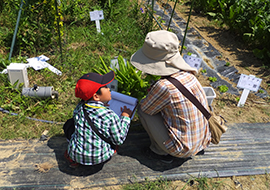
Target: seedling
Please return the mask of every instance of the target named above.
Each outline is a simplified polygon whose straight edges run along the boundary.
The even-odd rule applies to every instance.
[[[209,77],[208,79],[212,82],[216,82],[217,80],[217,78],[215,77]]]
[[[261,89],[257,92],[262,93],[263,93],[265,92]]]
[[[230,63],[228,62],[226,62],[225,66],[230,66]]]
[[[207,72],[206,69],[202,69],[201,72],[202,73],[206,73]]]
[[[220,85],[222,86],[218,86],[219,91],[223,93],[228,91],[228,87],[225,85]]]

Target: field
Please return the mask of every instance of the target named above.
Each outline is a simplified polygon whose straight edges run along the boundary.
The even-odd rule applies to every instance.
[[[62,47],[59,46],[59,39],[56,26],[52,27],[54,31],[52,41],[43,42],[38,40],[34,43],[40,44],[49,42],[47,46],[35,46],[31,42],[30,36],[36,37],[34,33],[39,31],[32,31],[29,22],[25,21],[20,25],[16,44],[11,60],[8,59],[13,30],[17,16],[17,11],[12,12],[14,22],[9,24],[10,19],[0,16],[0,70],[4,69],[10,62],[27,63],[26,59],[44,54],[51,59],[47,62],[64,72],[60,77],[48,69],[36,71],[32,68],[28,69],[28,74],[30,85],[51,86],[59,93],[59,99],[38,99],[21,96],[21,89],[17,89],[9,83],[6,74],[0,74],[0,107],[18,115],[16,116],[0,112],[0,139],[24,139],[39,138],[46,129],[49,136],[63,135],[62,123],[72,116],[72,112],[78,101],[74,96],[74,89],[77,79],[83,74],[102,67],[101,57],[108,66],[111,59],[119,55],[128,59],[142,44],[146,31],[157,29],[157,25],[140,10],[141,4],[130,5],[127,1],[115,1],[111,4],[102,4],[92,0],[94,8],[104,8],[107,19],[101,21],[102,34],[97,33],[95,23],[90,21],[88,11],[92,11],[90,5],[86,7],[87,1],[81,1],[73,6],[73,10],[78,12],[73,13],[68,9],[64,9],[60,19],[62,24],[61,31],[61,40]],[[190,27],[194,27],[206,41],[210,43],[222,54],[222,58],[238,69],[239,73],[250,74],[263,79],[261,86],[270,94],[269,84],[270,82],[269,67],[253,55],[252,48],[244,44],[240,36],[229,30],[228,26],[222,24],[218,21],[212,20],[206,15],[193,11],[191,16]],[[248,123],[270,122],[270,98],[260,98],[254,94],[250,94],[244,108],[237,107],[237,101],[239,97],[226,93],[221,93],[216,89],[217,96],[213,103],[214,111],[224,116],[229,123],[237,122]],[[235,177],[224,179],[225,185],[219,189],[269,189],[269,174],[258,176]],[[176,12],[187,21],[190,3],[181,1],[177,7]],[[186,184],[180,181],[171,183],[168,189],[181,189]],[[210,80],[201,74],[196,75],[204,86],[210,86]],[[185,189],[197,189],[198,181],[192,187],[187,185]],[[212,179],[208,179],[209,184],[213,184]],[[174,5],[174,1],[169,1],[170,5]],[[36,9],[42,13],[36,4]],[[39,36],[45,40],[46,36]],[[37,27],[34,22],[31,26]],[[51,33],[46,33],[48,38]],[[119,186],[112,189],[119,189]],[[33,16],[29,14],[27,18]],[[52,17],[53,21],[57,17]],[[19,11],[18,6],[15,10]],[[27,118],[37,119],[38,121]]]

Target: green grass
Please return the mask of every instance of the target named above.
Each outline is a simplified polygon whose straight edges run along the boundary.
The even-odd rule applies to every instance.
[[[224,187],[228,187],[225,189],[233,189],[232,187],[227,184],[228,183],[228,179],[213,178],[208,178],[204,176],[198,177],[191,176],[188,180],[182,181],[179,183],[175,184],[171,181],[169,181],[161,177],[159,179],[152,181],[146,178],[144,182],[138,183],[137,182],[132,184],[123,185],[120,189],[123,190],[172,190],[177,189],[181,190],[190,189],[202,190],[219,189],[223,189]]]
[[[51,59],[47,62],[60,70],[63,74],[59,76],[47,69],[36,71],[31,68],[27,69],[30,87],[36,84],[39,86],[53,86],[55,90],[59,93],[59,99],[41,99],[25,97],[21,95],[22,88],[16,89],[10,84],[6,74],[0,74],[0,107],[12,113],[16,113],[18,115],[12,115],[0,112],[0,139],[10,139],[23,138],[27,139],[34,138],[39,138],[44,130],[49,130],[49,136],[59,135],[63,135],[62,127],[62,123],[72,116],[72,112],[79,100],[74,94],[74,91],[77,80],[84,74],[100,68],[101,64],[100,55],[104,61],[109,66],[110,60],[119,55],[129,60],[130,56],[142,46],[146,33],[152,29],[152,23],[148,22],[147,14],[141,12],[139,8],[143,6],[138,4],[136,0],[132,2],[128,0],[114,1],[110,12],[107,5],[98,4],[98,1],[81,0],[82,10],[88,10],[87,5],[95,3],[98,8],[103,6],[105,19],[100,21],[102,34],[97,32],[95,22],[90,22],[89,12],[67,15],[63,15],[65,21],[63,26],[62,47],[62,53],[60,50],[56,40],[51,43],[49,48],[44,51],[35,50],[28,52],[24,49],[14,52],[10,61],[8,60],[9,48],[4,41],[6,33],[4,29],[7,26],[16,27],[7,21],[3,22],[8,13],[4,9],[0,16],[1,26],[3,26],[0,32],[0,69],[1,71],[12,62],[15,63],[27,63],[26,58],[35,57],[43,54]],[[59,124],[32,120],[27,117],[59,123]],[[14,20],[18,19],[16,14],[10,14]],[[57,35],[56,32],[53,34],[55,39]]]
[[[124,190],[151,190],[169,190],[174,189],[171,184],[171,182],[166,180],[166,179],[161,178],[157,180],[153,181],[151,181],[146,178],[145,181],[146,182],[130,184],[127,185],[123,185],[121,189]]]

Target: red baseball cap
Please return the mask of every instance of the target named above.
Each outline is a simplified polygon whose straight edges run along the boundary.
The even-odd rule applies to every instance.
[[[78,81],[75,88],[75,96],[84,100],[88,100],[93,97],[94,93],[96,93],[100,87],[101,87],[105,86],[114,80],[114,77],[115,75],[113,71],[110,71],[109,73],[102,75],[101,75],[97,73],[89,73],[82,76]]]

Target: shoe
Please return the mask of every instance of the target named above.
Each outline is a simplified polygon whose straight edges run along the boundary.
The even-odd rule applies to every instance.
[[[72,160],[69,156],[67,150],[66,150],[64,154],[64,156],[66,159],[69,165],[69,167],[73,168],[77,168],[80,164]]]
[[[115,146],[114,155],[118,153],[117,152],[119,149],[119,145],[117,145]]]
[[[147,154],[145,155],[151,159],[155,159],[167,164],[169,164],[173,162],[174,158],[174,157],[168,154],[169,155],[159,155],[155,153],[149,148],[145,149],[144,153]]]
[[[200,151],[194,156],[200,155],[204,155],[205,152],[204,149]]]

